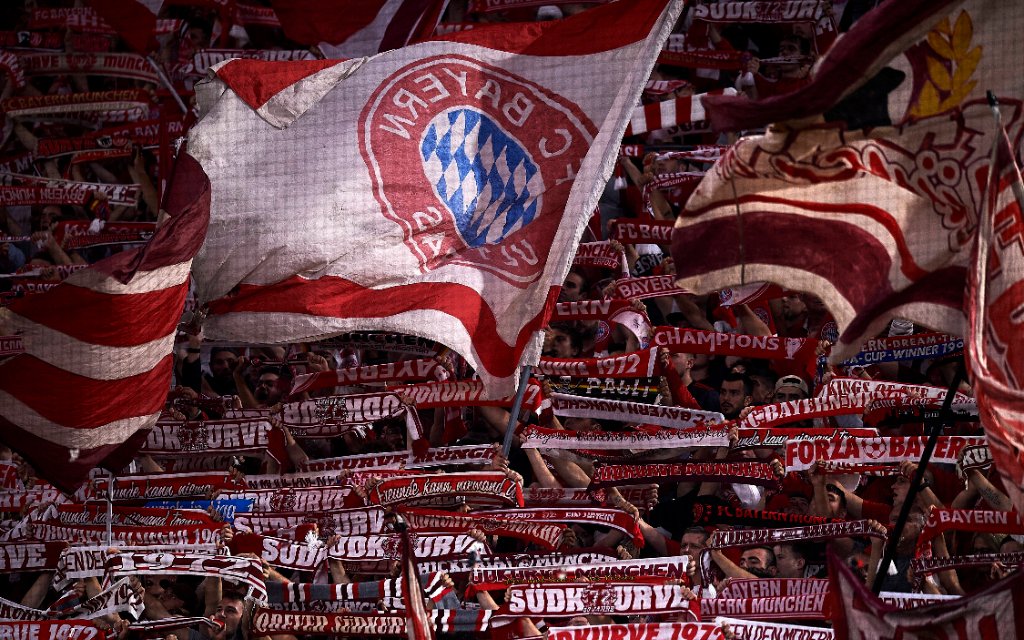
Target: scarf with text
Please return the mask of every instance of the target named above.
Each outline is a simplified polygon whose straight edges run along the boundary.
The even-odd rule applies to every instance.
[[[589,267],[611,269],[616,269],[626,275],[627,261],[624,252],[617,248],[608,241],[580,243],[574,256],[572,266],[577,267]]]
[[[699,622],[660,622],[650,623],[611,624],[563,627],[549,627],[547,640],[624,640],[628,639],[647,640],[724,640],[723,632],[719,623]],[[747,636],[737,636],[745,640]]]
[[[19,186],[0,186],[0,203],[4,206],[16,206],[73,205],[84,206],[90,196],[89,192],[62,187],[33,186],[21,185]]]
[[[0,31],[0,46],[5,47],[20,47],[36,49],[43,49],[58,50],[63,49],[65,42],[65,34],[59,33],[24,31]]]
[[[236,515],[233,525],[238,531],[265,534],[272,531],[294,527],[304,524],[315,524],[321,536],[344,535],[367,535],[381,532],[384,524],[384,510],[376,507],[365,507],[332,511],[296,511],[245,513]]]
[[[844,437],[867,438],[873,438],[878,436],[878,432],[874,429],[866,428],[851,428],[847,429],[804,427],[772,427],[774,428],[739,429],[737,445],[733,449],[768,448],[783,448],[789,440],[823,440],[828,441]]]
[[[532,8],[547,5],[557,5],[575,4],[569,0],[554,0],[550,1],[540,0],[470,0],[468,7],[468,11],[475,14],[488,13],[510,10]],[[596,0],[597,3],[607,2],[609,0]]]
[[[248,595],[261,601],[268,599],[261,562],[255,558],[219,556],[181,552],[171,553],[161,553],[121,553],[108,556],[105,565],[105,583],[110,583],[116,577],[126,575],[185,575],[206,577],[214,576],[248,586]]]
[[[222,525],[185,525],[169,527],[149,527],[115,526],[110,528],[112,539],[119,545],[197,545],[218,544],[222,542]],[[70,526],[42,523],[29,525],[29,539],[48,542],[55,541],[73,540],[80,543],[101,544],[107,540],[107,528],[101,525],[88,525]]]
[[[404,594],[401,588],[401,580],[393,578],[384,580],[355,582],[344,584],[291,583],[273,582],[267,583],[268,603],[272,604],[285,603],[303,603],[320,600],[329,601],[340,601],[377,600],[388,598],[400,600]],[[418,576],[426,596],[438,603],[452,589],[443,585],[440,572]]]
[[[671,243],[672,230],[675,224],[673,221],[647,220],[643,222],[631,219],[619,218],[611,222],[609,231],[611,238],[625,244],[658,244],[667,245]]]
[[[350,498],[353,493],[351,487],[335,486],[318,487],[313,485],[304,487],[284,487],[223,492],[218,497],[230,500],[252,500],[251,511],[261,512],[288,511],[320,511],[335,510],[358,506],[363,501],[357,497]],[[324,482],[337,481],[337,478],[323,477]]]
[[[915,555],[920,556],[930,550],[931,540],[949,530],[1020,535],[1024,533],[1024,519],[1015,511],[1003,511],[979,509],[966,509],[932,508],[916,543]]]
[[[26,507],[45,503],[60,502],[67,502],[67,498],[56,488],[48,484],[28,489],[8,489],[0,490],[0,513],[20,513]]]
[[[202,49],[194,53],[191,61],[177,70],[179,74],[204,77],[212,66],[229,59],[241,58],[276,61],[312,60],[316,57],[308,50],[303,49],[295,50],[260,50],[238,49]]]
[[[683,431],[667,428],[650,430],[639,432],[605,432],[601,431],[577,432],[543,428],[530,424],[522,433],[524,449],[567,450],[656,450],[701,447],[719,447],[728,446],[728,432],[724,430],[693,430]]]
[[[763,486],[778,486],[778,479],[768,462],[686,462],[684,463],[647,463],[639,465],[620,465],[600,464],[596,465],[590,486],[599,487],[656,483],[701,482],[720,482],[724,481]]]
[[[699,5],[694,7],[692,19],[713,23],[789,23],[816,22],[823,17],[830,8],[831,3],[824,0],[783,0],[774,2],[728,1],[717,2],[712,5]]]
[[[61,611],[57,617],[89,620],[117,613],[126,612],[135,619],[140,618],[145,608],[143,598],[131,587],[129,578],[125,577],[108,586],[94,596],[66,610]]]
[[[720,504],[712,504],[704,502],[696,502],[693,506],[693,522],[694,526],[725,525],[764,528],[776,526],[800,526],[824,524],[845,521],[839,518],[832,518],[746,508]]]
[[[660,347],[667,347],[670,352],[732,356],[761,359],[794,361],[803,369],[813,372],[817,358],[816,353],[819,341],[812,338],[791,338],[772,336],[755,336],[744,334],[724,333],[697,329],[660,326],[655,328],[653,344]]]
[[[962,352],[963,348],[963,338],[940,333],[924,333],[905,336],[893,336],[868,340],[858,354],[840,363],[845,366],[864,366],[880,363],[922,359],[940,358]]]
[[[546,381],[550,386],[552,393],[598,400],[632,402],[653,405],[661,403],[663,399],[661,393],[661,376],[648,378],[599,378],[595,377],[585,378],[549,377]]]
[[[514,554],[491,555],[475,558],[456,557],[423,561],[419,563],[421,572],[443,571],[452,574],[470,573],[476,568],[492,570],[504,570],[508,569],[523,570],[543,568],[554,569],[565,566],[585,565],[615,561],[618,557],[611,548],[600,548],[578,549],[571,553],[526,552]]]
[[[269,456],[279,463],[288,460],[284,434],[267,420],[208,420],[195,422],[157,422],[149,433],[141,450],[152,455],[194,455],[256,454]]]
[[[745,69],[750,56],[744,52],[732,50],[698,49],[685,50],[673,49],[663,49],[658,55],[658,63],[676,67],[712,69],[734,71]]]
[[[629,378],[651,378],[661,369],[657,357],[657,350],[652,348],[612,357],[600,358],[559,358],[541,357],[534,370],[546,376]]]
[[[37,120],[50,120],[57,116],[99,114],[102,120],[109,121],[139,120],[148,113],[150,101],[148,93],[141,89],[124,89],[122,90],[79,92],[76,93],[13,97],[0,101],[0,107],[9,118],[15,118]]]
[[[675,284],[676,276],[662,275],[634,278],[622,278],[612,283],[615,298],[622,300],[639,300],[667,296],[690,294],[689,290],[678,288]]]
[[[148,620],[133,622],[128,625],[128,631],[137,633],[144,638],[161,638],[165,637],[164,631],[186,627],[206,627],[213,635],[224,628],[224,623],[216,619],[212,617],[171,617],[158,620]]]
[[[316,343],[324,348],[381,351],[428,356],[436,354],[440,348],[434,341],[416,336],[388,333],[366,332],[350,332]]]
[[[47,53],[37,53],[19,56],[21,66],[26,76],[48,76],[70,74],[102,75],[108,77],[124,78],[157,84],[160,82],[158,75],[147,59],[141,55],[129,53],[112,53],[90,54],[68,53],[63,54]]]
[[[584,508],[594,506],[602,506],[606,504],[607,494],[604,489],[574,488],[559,487],[555,488],[535,487],[524,488],[524,501],[526,507],[550,507],[561,506],[579,508]],[[643,509],[645,500],[644,489],[637,487],[623,487],[619,492],[627,501]]]
[[[831,441],[817,440],[789,440],[786,444],[785,457],[787,472],[808,470],[818,461],[848,464],[871,464],[896,463],[906,460],[919,460],[927,440],[926,436],[896,436],[872,438],[843,438]],[[960,450],[967,446],[985,445],[985,437],[939,436],[931,460],[936,463],[956,464]]]
[[[727,624],[736,637],[745,640],[834,640],[834,633],[832,629],[789,624],[775,623],[753,620],[718,616],[715,620],[716,624]]]
[[[470,582],[489,590],[498,585],[505,586],[518,583],[588,582],[621,582],[641,580],[647,578],[672,579],[684,579],[689,559],[685,554],[681,556],[636,559],[630,560],[559,565],[544,567],[500,567],[476,566],[472,569]]]
[[[681,585],[610,582],[594,583],[573,583],[510,585],[505,602],[498,610],[496,616],[570,617],[592,615],[655,615],[691,612],[700,616],[700,602],[696,600],[687,600],[683,593]]]
[[[88,620],[48,620],[46,621],[0,621],[0,637],[12,639],[39,640],[104,640],[107,635]]]
[[[717,530],[708,538],[706,547],[701,551],[700,566],[705,585],[711,583],[710,566],[710,550],[734,547],[767,546],[796,542],[812,542],[849,537],[873,537],[884,538],[884,535],[872,528],[869,520],[854,520],[849,521],[784,528],[767,528],[743,530]]]
[[[393,387],[392,391],[401,393],[419,409],[475,406],[512,407],[513,398],[487,399],[483,383],[478,379],[430,383],[424,383]],[[524,396],[523,408],[534,410],[541,405],[542,395],[539,383],[531,378]]]
[[[24,606],[0,597],[0,620],[17,621],[37,621],[50,619],[48,612]]]
[[[48,505],[46,509],[38,514],[37,521],[68,525],[106,525],[109,516],[111,524],[118,525],[145,526],[209,525],[214,526],[219,524],[206,511],[178,509],[173,510],[145,507],[127,507],[119,505],[112,508],[109,515],[105,505],[92,504],[74,504]]]
[[[943,601],[956,600],[963,596],[950,595],[898,592],[889,592],[883,591],[879,593],[879,599],[883,602],[891,605],[899,609],[909,609],[932,604],[936,604]]]
[[[499,518],[505,520],[536,522],[557,522],[567,524],[580,524],[615,529],[631,537],[638,549],[644,547],[644,540],[639,528],[639,523],[631,516],[620,509],[610,508],[577,508],[571,509],[549,508],[518,508],[520,509],[492,510],[473,513],[476,515]]]
[[[723,588],[719,596],[723,598],[762,598],[785,597],[828,594],[828,579],[806,578],[734,579],[733,579]]]
[[[71,137],[41,138],[38,142],[36,153],[42,157],[50,158],[91,150],[129,147],[134,144],[147,148],[154,148],[160,145],[162,131],[165,138],[171,140],[183,136],[187,131],[183,120],[144,120],[105,128],[95,131],[86,132],[79,136]]]
[[[201,498],[216,492],[244,487],[228,472],[191,472],[185,473],[123,476],[114,479],[111,498],[115,501],[139,501],[155,499],[188,498],[192,497]],[[108,498],[108,480],[104,478],[95,478],[76,496],[84,500]]]
[[[540,521],[520,521],[493,516],[488,512],[480,512],[468,514],[459,514],[448,511],[414,508],[401,508],[400,512],[412,530],[418,532],[431,532],[466,533],[473,529],[478,529],[489,535],[505,536],[515,538],[553,550],[559,542],[566,527],[560,524],[551,524]]]
[[[774,403],[755,407],[746,417],[739,421],[739,426],[747,429],[768,428],[785,424],[810,420],[818,418],[845,415],[861,415],[869,400],[869,396],[825,397],[820,397]]]
[[[518,482],[500,472],[465,472],[459,473],[428,475],[422,475],[388,478],[367,489],[368,503],[386,506],[447,496],[463,496],[469,499],[479,497],[496,499],[506,504],[523,506],[522,487]]]
[[[403,615],[311,612],[307,611],[280,611],[260,608],[255,610],[252,616],[250,628],[251,633],[258,636],[290,634],[303,635],[378,636],[407,636],[407,618]],[[471,633],[488,630],[491,616],[490,611],[454,610],[434,610],[427,612],[430,624],[440,631],[448,633]]]
[[[941,408],[943,403],[937,400],[925,399],[895,398],[882,398],[872,400],[865,409],[863,417],[864,423],[869,426],[919,424],[942,418]],[[978,422],[978,408],[975,402],[968,403],[952,403],[949,409],[952,420],[959,423]]]
[[[745,619],[760,620],[820,620],[829,618],[829,602],[827,593],[793,596],[746,598],[721,597],[701,600],[702,619],[713,619],[718,616],[737,616]]]
[[[331,388],[342,385],[362,383],[382,383],[433,380],[442,381],[448,379],[449,373],[436,359],[417,359],[318,372],[295,376],[290,394],[294,394]]]
[[[74,546],[65,548],[61,553],[57,561],[53,578],[53,585],[55,589],[64,589],[67,585],[76,580],[92,577],[100,577],[104,575],[109,546],[98,545],[96,546]],[[119,546],[119,550],[126,553],[178,553],[182,549],[177,546],[154,546]],[[215,545],[193,545],[188,549],[190,553],[212,555],[217,553],[221,550]]]
[[[703,428],[726,422],[721,413],[670,406],[651,405],[631,402],[585,398],[561,394],[551,394],[551,410],[555,415],[563,417],[580,417],[656,425],[677,430],[687,427]],[[708,444],[707,446],[722,446]]]
[[[836,377],[821,387],[817,394],[818,398],[827,398],[847,396],[871,395],[873,399],[906,397],[911,398],[922,398],[943,401],[947,392],[946,388],[927,385],[909,384],[876,380],[867,380],[859,378]],[[972,398],[958,391],[954,397],[954,403],[962,403],[973,402]]]
[[[971,555],[946,557],[917,557],[910,562],[914,575],[914,588],[918,590],[922,587],[926,575],[942,571],[978,567],[989,568],[992,564],[999,563],[1007,567],[1019,567],[1024,564],[1024,552],[990,553],[984,553]]]
[[[18,541],[14,542],[0,542],[0,573],[15,573],[51,570],[55,568],[61,552],[66,545],[64,541],[51,542]]]

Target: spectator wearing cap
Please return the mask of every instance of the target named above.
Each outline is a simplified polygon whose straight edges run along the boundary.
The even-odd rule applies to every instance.
[[[787,375],[779,379],[775,384],[773,399],[775,403],[805,399],[809,397],[809,391],[807,383],[801,378],[795,375]]]

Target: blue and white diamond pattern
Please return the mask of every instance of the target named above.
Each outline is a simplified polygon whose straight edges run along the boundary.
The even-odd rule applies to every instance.
[[[439,198],[454,215],[459,232],[467,245],[473,248],[497,243],[531,222],[540,210],[544,185],[539,169],[523,146],[486,115],[471,108],[459,108],[443,112],[434,117],[425,130],[421,144],[421,151],[424,171]]]

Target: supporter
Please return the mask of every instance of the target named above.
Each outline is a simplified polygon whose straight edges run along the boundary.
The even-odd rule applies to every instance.
[[[741,411],[752,403],[753,384],[745,374],[729,372],[723,379],[719,391],[719,401],[723,415],[728,419],[733,419],[738,417]]]

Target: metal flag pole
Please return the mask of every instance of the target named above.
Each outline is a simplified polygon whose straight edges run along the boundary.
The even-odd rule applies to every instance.
[[[883,582],[895,557],[898,544],[914,503],[929,462],[939,436],[948,424],[953,424],[951,406],[957,390],[965,378],[965,365],[961,362],[948,389],[938,416],[934,419],[926,422],[928,429],[927,435],[928,439],[894,527],[887,540],[883,556],[872,585],[872,590],[876,595],[880,593]]]
[[[108,547],[113,546],[112,535],[113,512],[114,473],[108,470],[108,489],[106,493],[107,508],[106,515],[106,543]]]
[[[172,84],[162,68],[156,60],[151,56],[146,56],[150,65],[157,74],[161,82],[173,98],[184,115],[188,115],[188,108],[175,90]]]
[[[532,373],[532,367],[528,365],[524,365],[521,369],[519,383],[504,437],[502,453],[506,460],[509,455],[512,443],[512,439],[515,432],[521,407],[530,376]]]

